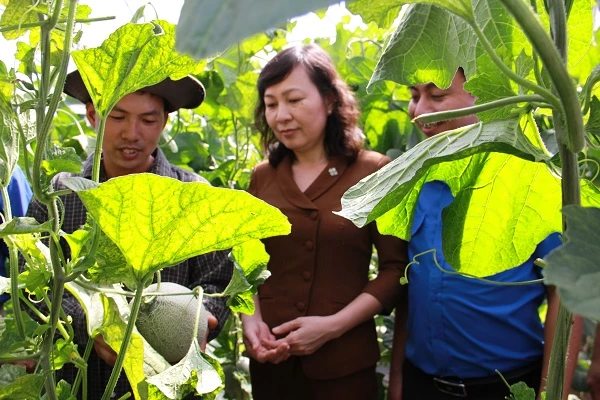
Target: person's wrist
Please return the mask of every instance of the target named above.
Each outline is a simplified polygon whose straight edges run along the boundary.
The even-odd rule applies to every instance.
[[[329,334],[329,340],[338,338],[344,334],[348,329],[344,326],[344,322],[339,313],[328,316],[323,317],[321,318],[325,318],[325,323],[332,328],[328,330]]]

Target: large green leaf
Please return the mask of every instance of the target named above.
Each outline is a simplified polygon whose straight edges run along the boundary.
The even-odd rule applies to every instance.
[[[280,211],[244,192],[229,189],[215,188],[203,183],[195,182],[184,183],[174,179],[150,174],[134,174],[109,180],[95,189],[78,192],[88,211],[106,234],[120,249],[138,282],[143,282],[159,269],[175,265],[191,257],[212,251],[226,249],[248,240],[286,234],[290,233],[290,224]]]
[[[188,393],[193,392],[202,395],[216,394],[223,387],[224,377],[223,372],[218,363],[207,355],[202,353],[197,338],[194,338],[190,349],[185,357],[177,364],[154,376],[147,379],[148,384],[153,385],[169,399],[177,399],[182,398]],[[157,394],[151,395],[154,388],[150,387],[151,398],[158,398]]]
[[[148,86],[158,83],[169,77],[175,80],[182,78],[196,70],[197,64],[192,58],[174,51],[175,37],[175,26],[165,21],[153,21],[152,23],[138,24],[127,24],[119,28],[104,41],[100,47],[75,51],[71,54],[79,70],[97,111],[101,116],[105,116],[120,99],[127,94]]]
[[[549,159],[547,155],[540,149],[532,145],[519,131],[518,120],[510,119],[490,123],[485,125],[480,123],[440,134],[423,141],[378,171],[349,189],[342,198],[342,209],[338,214],[349,219],[359,226],[363,226],[387,212],[398,204],[397,199],[401,199],[410,191],[404,184],[417,182],[431,166],[442,162],[461,159],[482,151],[495,151],[504,152],[535,160]],[[386,196],[391,193],[394,198]]]
[[[381,233],[393,234],[406,240],[410,239],[413,212],[422,184],[427,181],[439,180],[446,181],[456,199],[443,212],[443,251],[446,259],[456,270],[478,276],[489,276],[520,264],[530,256],[538,243],[550,233],[561,230],[561,195],[560,180],[542,163],[528,161],[514,155],[524,154],[507,145],[503,150],[493,141],[483,145],[467,138],[470,130],[505,132],[508,136],[517,137],[514,126],[508,121],[498,121],[484,125],[476,125],[465,130],[452,131],[430,138],[347,191],[342,200],[343,210],[339,213],[360,226],[376,218]],[[582,180],[582,204],[600,204],[599,190]],[[477,153],[481,146],[508,153]],[[465,146],[465,139],[474,147]]]
[[[598,262],[600,255],[600,232],[598,228],[600,221],[600,208],[587,208],[575,206],[567,206],[562,210],[567,219],[567,227],[564,234],[565,238],[563,245],[545,257],[546,267],[542,270],[547,284],[557,285],[562,301],[568,309],[575,313],[594,320],[600,320],[600,266]]]
[[[434,82],[440,87],[448,87],[456,71],[459,66],[467,67],[467,73],[471,68],[467,64],[475,60],[475,47],[476,39],[468,24],[457,16],[439,7],[428,4],[414,4],[409,6],[379,61],[369,84],[370,86],[380,80],[391,80],[401,84],[409,85],[430,82]]]
[[[325,7],[336,2],[332,0],[279,1],[272,0],[186,0],[182,8],[177,28],[177,50],[190,54],[199,59],[205,58],[226,50],[230,45],[256,33],[274,27],[290,18],[304,14],[310,11]]]
[[[379,61],[369,85],[381,80],[391,80],[404,85],[412,85],[431,82],[442,88],[448,87],[458,67],[462,66],[468,79],[465,88],[478,98],[477,104],[513,96],[524,91],[515,84],[499,69],[486,52],[475,33],[475,26],[480,30],[501,60],[509,67],[521,74],[530,75],[531,70],[523,67],[532,65],[531,46],[520,29],[498,0],[474,0],[472,10],[470,1],[463,11],[454,9],[462,6],[462,2],[455,2],[424,0],[411,5],[402,16],[399,25]],[[512,109],[520,106],[514,104],[498,110],[489,111],[478,115],[481,120],[485,121],[509,117]]]

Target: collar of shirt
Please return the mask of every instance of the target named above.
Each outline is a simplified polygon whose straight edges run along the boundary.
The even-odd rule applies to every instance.
[[[157,148],[152,154],[155,160],[151,168],[147,172],[163,176],[173,177],[172,168],[161,149]],[[83,171],[82,175],[84,178],[91,179],[92,175],[93,163],[93,158],[94,154],[92,152],[85,161],[83,165]],[[106,181],[106,174],[102,163],[101,162],[100,173],[100,182]]]

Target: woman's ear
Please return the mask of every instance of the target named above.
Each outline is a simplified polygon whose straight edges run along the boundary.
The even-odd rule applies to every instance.
[[[333,95],[334,94],[329,94],[326,99],[325,102],[327,109],[327,114],[330,115],[332,114],[335,107],[335,99]]]
[[[98,125],[98,119],[93,103],[90,102],[85,104],[86,110],[86,117],[88,121],[94,129],[97,129]]]

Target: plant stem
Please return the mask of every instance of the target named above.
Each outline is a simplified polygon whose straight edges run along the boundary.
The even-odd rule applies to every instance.
[[[577,152],[583,149],[585,142],[583,120],[577,94],[561,54],[566,54],[566,44],[561,42],[562,34],[557,32],[564,27],[552,25],[553,35],[559,40],[555,45],[545,31],[530,6],[521,0],[501,0],[502,4],[513,16],[519,24],[543,62],[550,76],[555,91],[560,98],[561,107],[557,108],[557,117],[565,120],[566,131],[561,133],[558,139],[566,143],[571,151]],[[560,0],[550,0],[549,5],[551,9],[562,2],[562,7],[556,11],[562,10],[564,15],[564,3]],[[559,52],[556,45],[564,46]],[[558,14],[554,11],[550,13]]]
[[[49,21],[41,21],[39,22],[25,23],[18,25],[11,25],[0,28],[0,33],[16,30],[20,30],[33,28],[46,26]],[[86,23],[102,21],[113,20],[115,19],[115,16],[108,16],[106,17],[89,18],[81,19],[76,19],[72,21],[75,23]],[[56,23],[68,23],[70,19],[59,19]]]
[[[92,180],[95,182],[99,182],[100,174],[100,165],[102,146],[103,139],[106,123],[106,116],[100,116],[100,121],[97,133],[93,162],[92,175]]]
[[[538,94],[554,107],[561,108],[561,104],[558,98],[547,89],[532,82],[527,79],[520,76],[507,66],[504,62],[498,55],[486,37],[477,24],[473,23],[471,25],[479,41],[483,46],[486,52],[491,58],[494,63],[499,67],[501,71],[511,79],[520,85]]]
[[[198,286],[197,291],[197,296],[199,304],[198,305],[196,313],[195,324],[192,338],[197,338],[200,319],[202,308],[204,307],[203,302],[203,288],[200,286]]]
[[[50,315],[50,328],[48,332],[47,331],[42,344],[42,356],[40,359],[40,363],[44,371],[49,372],[46,378],[45,385],[47,394],[49,399],[57,399],[54,373],[52,373],[52,366],[50,360],[52,352],[54,340],[54,333],[56,330],[62,299],[64,292],[64,281],[61,277],[62,273],[62,269],[60,265],[53,265],[53,266],[55,274],[52,287],[52,302],[49,317]]]
[[[74,25],[74,21],[78,0],[69,0],[69,11],[67,19],[65,37],[63,45],[63,52],[58,70],[57,84],[54,89],[42,126],[42,132],[50,132],[50,127],[59,103],[62,97],[62,93],[67,73],[67,68],[70,57],[70,50],[72,43],[72,37]]]
[[[81,382],[87,374],[87,370],[79,368],[74,382],[72,387],[71,394],[72,396],[76,396]],[[93,348],[94,339],[91,337],[89,337],[84,352],[83,359],[87,362]],[[87,396],[87,389],[84,385],[83,396]]]
[[[16,322],[18,333],[21,339],[25,339],[25,333],[24,322],[22,317],[18,293],[19,293],[18,278],[19,272],[18,255],[16,247],[13,245],[8,245],[9,255],[9,273],[11,288],[11,301],[13,308],[14,317]],[[2,186],[0,189],[3,203],[4,213],[4,222],[9,222],[13,219],[10,200],[7,186]]]
[[[542,96],[536,95],[521,95],[501,99],[482,104],[477,105],[460,109],[431,113],[427,114],[423,114],[413,119],[412,122],[417,122],[428,123],[459,118],[490,110],[495,108],[499,108],[507,105],[525,102],[529,103],[534,102],[542,102],[545,100]]]
[[[550,44],[551,49],[543,49],[549,52],[553,50],[554,54],[540,55],[549,73],[554,85],[553,89],[559,96],[564,105],[564,119],[559,110],[553,110],[553,117],[558,145],[561,159],[562,173],[561,185],[562,189],[562,205],[581,205],[580,183],[577,152],[580,148],[573,147],[577,142],[577,138],[584,138],[583,122],[577,97],[565,67],[567,55],[566,24],[566,13],[564,0],[548,0],[548,6],[551,19],[551,30],[553,35],[554,45]],[[562,399],[568,348],[573,319],[572,313],[563,306],[559,298],[559,306],[549,365],[546,393],[549,400],[558,400]],[[576,107],[579,114],[569,116],[569,112],[573,107],[573,99],[569,92],[575,93]],[[547,40],[547,35],[539,36],[540,44]],[[566,229],[566,218],[563,214],[563,233]],[[536,46],[533,36],[529,36],[532,43]],[[573,121],[569,119],[578,117],[579,121]],[[563,81],[565,73],[568,80]],[[570,145],[565,144],[565,137]]]
[[[133,300],[129,319],[119,352],[107,386],[103,395],[102,400],[110,400],[114,389],[121,372],[128,347],[130,343],[135,322],[139,313],[140,306],[143,298],[143,292],[145,284],[138,282],[135,296]]]
[[[9,363],[17,361],[30,360],[35,359],[39,359],[41,355],[41,352],[39,352],[32,354],[28,354],[20,356],[0,357],[0,363],[4,364],[5,363]]]

